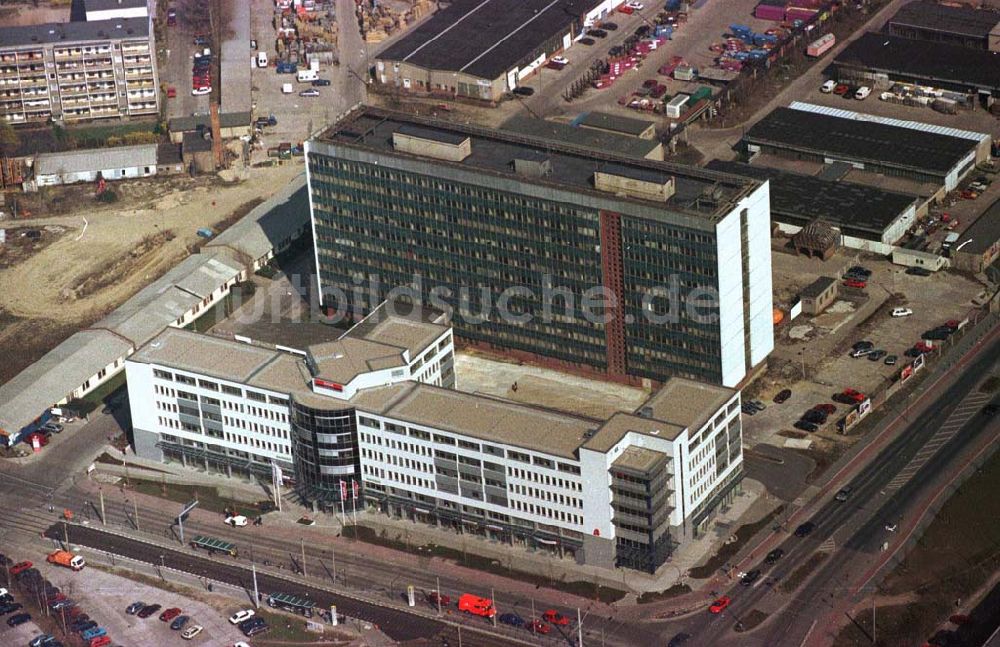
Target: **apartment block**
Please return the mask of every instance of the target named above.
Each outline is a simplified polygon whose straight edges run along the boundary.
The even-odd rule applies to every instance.
[[[463,341],[627,381],[661,381],[674,376],[731,386],[739,384],[773,349],[768,183],[722,173],[596,152],[541,137],[456,124],[361,107],[305,146],[318,279],[324,306],[358,317],[404,289],[414,301],[452,313],[456,333]]]
[[[247,473],[269,478],[272,464],[293,475],[298,496],[327,512],[366,509],[575,559],[581,563],[656,572],[679,544],[704,531],[714,512],[738,493],[743,472],[739,391],[673,377],[637,411],[596,419],[456,390],[453,331],[437,317],[418,311],[402,317],[387,311],[385,303],[349,331],[334,340],[299,350],[169,329],[127,359],[126,370],[137,455],[231,476]]]
[[[148,16],[81,22],[56,23],[0,28],[0,116],[13,124],[43,123],[50,119],[68,121],[150,116],[158,114],[159,101],[154,38]]]

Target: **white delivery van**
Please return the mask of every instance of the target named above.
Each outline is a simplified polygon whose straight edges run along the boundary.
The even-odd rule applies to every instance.
[[[268,60],[266,52],[259,51],[256,58],[257,62],[257,67],[262,68],[266,68],[268,64]]]
[[[311,82],[318,79],[318,75],[317,71],[310,69],[306,70],[301,70],[297,72],[297,82]]]
[[[286,94],[290,94],[294,92],[293,85],[290,83],[284,83],[282,86],[282,93]]]

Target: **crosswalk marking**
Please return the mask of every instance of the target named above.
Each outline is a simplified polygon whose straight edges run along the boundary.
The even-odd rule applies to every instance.
[[[836,545],[835,541],[833,537],[829,537],[823,542],[819,546],[818,550],[822,552],[834,552]]]

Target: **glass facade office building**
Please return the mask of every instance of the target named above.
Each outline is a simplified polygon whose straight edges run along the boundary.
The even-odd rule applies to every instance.
[[[324,305],[360,317],[383,300],[402,294],[453,313],[455,332],[468,341],[537,356],[627,379],[679,376],[733,386],[772,350],[768,186],[722,174],[652,162],[606,158],[547,141],[414,119],[371,109],[359,109],[307,146],[308,175],[318,278]],[[712,305],[693,309],[687,304],[705,293],[720,296]]]

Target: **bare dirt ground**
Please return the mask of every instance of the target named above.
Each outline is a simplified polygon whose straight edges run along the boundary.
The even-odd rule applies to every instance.
[[[0,7],[0,25],[7,26],[18,26],[50,22],[67,22],[70,18],[70,2],[54,3],[50,6],[36,6],[31,2],[4,1]]]
[[[203,241],[195,232],[202,227],[222,228],[285,185],[302,169],[300,161],[284,165],[250,170],[249,181],[228,184],[214,177],[193,179],[183,176],[112,184],[120,200],[111,206],[95,202],[91,185],[55,188],[40,194],[31,206],[32,218],[4,222],[9,237],[17,237],[17,228],[66,228],[38,244],[37,253],[12,264],[0,263],[0,348],[16,349],[0,367],[0,382],[6,381],[76,330],[92,324],[184,258]]]

